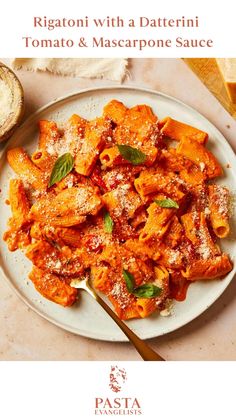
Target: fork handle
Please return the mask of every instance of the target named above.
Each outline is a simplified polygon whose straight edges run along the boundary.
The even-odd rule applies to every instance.
[[[107,313],[116,323],[134,346],[142,358],[146,361],[166,361],[151,348],[130,329],[115,313],[101,297],[100,297],[88,283],[86,289],[92,297],[96,299],[96,300],[102,307]]]

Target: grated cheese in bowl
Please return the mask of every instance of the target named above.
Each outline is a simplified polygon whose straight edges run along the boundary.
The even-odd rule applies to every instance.
[[[0,80],[0,126],[2,126],[5,122],[8,117],[12,112],[13,111],[12,106],[12,93],[10,88],[6,82],[1,79]]]
[[[21,122],[24,112],[24,95],[22,86],[20,82],[12,70],[0,62],[0,142],[8,139]]]

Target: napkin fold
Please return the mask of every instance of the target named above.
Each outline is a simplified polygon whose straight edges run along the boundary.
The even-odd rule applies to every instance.
[[[122,81],[126,74],[126,69],[128,64],[128,60],[123,58],[102,58],[98,59],[92,58],[14,58],[11,64],[15,70],[20,70],[20,69],[32,71],[48,71],[55,74],[66,76],[89,78],[95,78],[106,79],[114,81]]]

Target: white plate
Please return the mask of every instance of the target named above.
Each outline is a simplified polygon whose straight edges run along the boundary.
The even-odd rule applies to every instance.
[[[10,148],[20,144],[30,151],[35,150],[38,134],[37,123],[38,119],[52,119],[56,121],[64,121],[74,113],[79,113],[83,118],[91,119],[101,114],[103,106],[110,100],[115,98],[123,102],[129,107],[139,104],[147,104],[151,106],[156,114],[161,118],[168,115],[208,132],[209,136],[208,146],[214,153],[225,169],[225,176],[218,183],[228,186],[230,190],[236,190],[236,160],[235,155],[224,137],[210,122],[197,112],[176,99],[154,91],[129,87],[105,87],[105,88],[85,90],[51,103],[39,110],[26,121],[17,131],[8,144]],[[127,339],[115,324],[88,294],[82,292],[80,302],[71,308],[63,308],[43,298],[35,289],[27,277],[31,269],[31,264],[20,251],[13,253],[8,252],[5,242],[0,239],[0,261],[1,269],[8,282],[22,299],[36,312],[51,322],[74,333],[92,338],[110,341],[126,341]],[[133,320],[128,322],[129,326],[141,337],[145,339],[159,336],[175,330],[194,319],[210,306],[223,292],[233,278],[236,268],[236,263],[234,269],[222,280],[217,280],[206,282],[196,282],[190,286],[186,301],[179,303],[175,303],[173,316],[163,318],[156,313],[149,318],[141,320]],[[12,176],[12,172],[6,162],[6,154],[4,149],[0,162],[1,167],[0,178],[1,199],[0,204],[0,234],[2,238],[10,212],[9,207],[4,204],[7,195],[9,180]],[[223,248],[234,261],[236,253],[236,241],[231,239],[224,240]],[[228,163],[231,168],[225,168]]]

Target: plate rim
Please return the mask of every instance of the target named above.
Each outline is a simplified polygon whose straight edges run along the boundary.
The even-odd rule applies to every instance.
[[[52,106],[71,99],[78,97],[83,94],[99,91],[124,90],[132,90],[141,93],[146,93],[157,96],[160,96],[178,104],[192,112],[210,125],[213,129],[217,131],[224,141],[225,145],[227,151],[227,148],[231,155],[235,154],[234,150],[219,129],[201,113],[189,105],[171,95],[166,94],[157,90],[136,86],[138,85],[113,85],[97,86],[89,88],[79,89],[78,91],[61,96],[53,100],[42,106],[26,118],[26,119],[16,130],[10,139],[3,148],[0,153],[0,158],[2,159],[4,155],[15,139],[25,127],[33,121],[37,115],[48,109]],[[27,299],[21,291],[15,287],[6,273],[0,261],[0,271],[5,281],[17,296],[31,309],[41,317],[60,328],[76,335],[101,341],[114,342],[128,342],[127,337],[110,337],[85,330],[79,330],[66,324],[62,324],[53,318],[50,314],[46,314],[36,307],[31,300]],[[224,279],[224,286],[218,290],[218,292],[214,294],[214,298],[205,307],[200,310],[196,310],[190,317],[183,321],[182,321],[180,325],[169,328],[164,332],[158,335],[154,332],[140,337],[144,340],[158,338],[158,337],[172,333],[190,323],[205,312],[210,307],[214,304],[225,291],[233,279],[236,273],[236,263],[234,268]],[[129,325],[129,321],[125,323]]]

